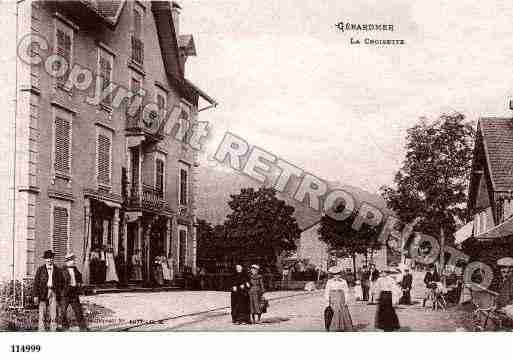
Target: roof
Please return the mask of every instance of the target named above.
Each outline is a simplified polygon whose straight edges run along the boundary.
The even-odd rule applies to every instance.
[[[513,118],[480,118],[477,129],[481,131],[486,158],[491,174],[491,178],[494,191],[513,191]]]
[[[483,233],[476,236],[479,241],[485,241],[512,236],[513,234],[513,217],[511,217],[506,220],[498,225]]]

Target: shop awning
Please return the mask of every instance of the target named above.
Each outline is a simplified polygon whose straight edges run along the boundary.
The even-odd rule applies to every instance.
[[[511,236],[513,235],[513,215],[500,224],[481,234],[475,236],[478,240],[482,241],[486,241]]]
[[[467,239],[472,236],[473,228],[473,221],[470,222],[466,224],[457,231],[454,234],[455,239],[454,243],[458,245],[462,243]]]

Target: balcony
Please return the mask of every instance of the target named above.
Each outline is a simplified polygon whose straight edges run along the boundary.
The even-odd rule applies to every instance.
[[[132,188],[127,202],[127,207],[134,209],[150,210],[159,211],[164,210],[167,204],[163,197],[163,193],[151,186],[145,185],[143,184],[142,192],[138,192],[138,188]]]

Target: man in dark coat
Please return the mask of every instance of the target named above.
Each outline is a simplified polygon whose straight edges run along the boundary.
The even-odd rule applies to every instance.
[[[377,290],[377,280],[378,280],[380,276],[380,272],[379,271],[374,264],[371,264],[370,269],[370,303],[372,304],[378,299],[377,296],[378,295]]]
[[[79,299],[82,283],[82,276],[78,269],[75,266],[74,261],[75,257],[73,253],[68,253],[65,258],[66,265],[62,272],[63,280],[63,285],[61,307],[62,325],[63,329],[69,329],[69,322],[67,316],[67,310],[69,305],[71,305],[78,323],[80,330],[84,331],[88,330],[83,313],[82,307]]]
[[[399,302],[400,304],[411,305],[411,296],[410,292],[412,288],[412,284],[413,280],[412,274],[409,272],[409,268],[405,268],[405,273],[401,281],[400,285],[402,289],[403,294]]]
[[[54,253],[50,250],[44,251],[43,259],[45,260],[45,264],[39,267],[36,272],[34,280],[34,302],[39,308],[39,316],[38,327],[39,331],[45,331],[45,317],[47,313],[50,318],[50,331],[56,331],[57,325],[58,304],[61,298],[63,282],[62,273],[60,268],[54,265]]]
[[[366,265],[364,265],[363,268],[361,275],[361,282],[363,301],[368,301],[369,299],[370,278],[371,273]]]
[[[249,295],[248,292],[250,287],[248,275],[243,272],[243,267],[240,265],[236,265],[234,274],[232,278],[231,287],[231,305],[232,323],[237,324],[251,324],[250,313]]]
[[[436,287],[436,286],[435,282],[439,282],[440,281],[440,277],[434,266],[430,266],[424,278],[424,282],[426,286],[426,290],[427,294],[433,292]],[[427,295],[423,300],[423,306],[425,306],[425,304],[428,298],[427,299]],[[434,307],[434,302],[433,305]]]
[[[502,309],[507,306],[513,304],[513,258],[509,257],[505,257],[507,258],[502,258],[497,261],[497,264],[500,270],[501,274],[501,278],[499,292],[496,303],[498,309]]]

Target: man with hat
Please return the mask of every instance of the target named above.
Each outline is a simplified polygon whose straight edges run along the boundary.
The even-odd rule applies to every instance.
[[[86,331],[88,330],[83,313],[82,307],[79,299],[82,283],[82,276],[80,272],[76,267],[74,261],[76,256],[72,253],[68,253],[65,257],[65,267],[63,271],[63,285],[61,306],[62,316],[62,325],[63,329],[69,329],[69,322],[67,318],[67,310],[69,305],[71,305],[78,323],[80,330]]]
[[[44,251],[43,259],[45,260],[45,264],[39,267],[35,274],[34,283],[34,303],[39,306],[39,317],[38,328],[41,332],[45,330],[45,317],[47,313],[50,318],[50,331],[56,331],[57,327],[57,307],[61,296],[62,286],[62,274],[60,268],[54,265],[54,253],[50,250]]]
[[[497,309],[502,310],[509,306],[513,304],[513,258],[509,257],[498,259],[497,264],[500,270],[501,276],[501,282],[499,292],[496,303]]]
[[[401,281],[400,285],[402,290],[402,296],[400,300],[399,301],[400,304],[411,305],[411,292],[413,280],[412,274],[409,271],[409,267],[405,266],[404,269],[404,274]]]

